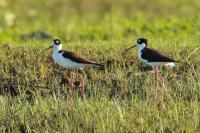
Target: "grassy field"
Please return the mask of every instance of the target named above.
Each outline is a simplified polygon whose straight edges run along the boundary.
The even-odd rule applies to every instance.
[[[199,51],[200,45],[200,4],[199,0],[113,0],[39,0],[30,1],[22,0],[0,0],[0,102],[0,132],[7,132],[105,132],[200,132],[200,56]],[[65,69],[60,67],[53,62],[51,57],[52,51],[44,51],[44,49],[50,46],[53,38],[58,38],[62,40],[65,49],[81,54],[89,59],[97,61],[106,65],[105,69],[92,68],[88,68],[84,71],[87,75],[87,91],[86,89],[87,100],[83,102],[80,91],[81,86],[79,81],[76,82],[76,88],[71,96],[69,93],[68,81]],[[154,75],[147,66],[138,60],[136,50],[133,50],[128,53],[121,53],[126,48],[132,46],[138,37],[144,37],[149,39],[149,46],[158,49],[176,59],[182,61],[173,69],[160,68],[166,80],[165,96],[163,106],[159,98],[155,103],[153,96]]]

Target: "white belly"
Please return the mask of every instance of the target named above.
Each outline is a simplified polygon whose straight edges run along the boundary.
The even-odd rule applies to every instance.
[[[172,63],[168,62],[148,62],[148,61],[141,58],[141,54],[143,53],[139,52],[138,51],[138,56],[140,60],[146,64],[152,66],[150,67],[155,68],[160,65],[164,65],[172,67],[176,66],[175,65],[172,61]]]
[[[76,69],[81,69],[87,66],[85,65],[87,64],[82,64],[74,62],[69,59],[64,58],[62,55],[62,53],[54,52],[52,58],[53,56],[53,60],[58,64],[63,67],[67,68]]]

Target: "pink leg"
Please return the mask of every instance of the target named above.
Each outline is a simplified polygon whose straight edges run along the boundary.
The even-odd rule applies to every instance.
[[[164,87],[165,89],[164,79],[161,75],[159,71],[158,70],[158,75],[161,81],[162,85],[162,91],[161,92],[162,96],[162,100],[163,102],[164,94]]]
[[[82,84],[82,92],[83,100],[85,100],[85,96],[86,98],[85,93],[85,82],[84,73],[80,70],[78,70],[78,74],[81,80]],[[83,75],[81,75],[82,72]]]
[[[69,79],[70,90],[72,93],[73,89],[73,85],[74,87],[73,83],[74,81],[73,80],[73,76],[72,69],[69,69],[68,72],[69,72],[70,80]]]
[[[157,95],[158,85],[158,70],[157,69],[159,68],[155,68],[155,76],[154,89],[154,95],[155,101],[157,99]]]

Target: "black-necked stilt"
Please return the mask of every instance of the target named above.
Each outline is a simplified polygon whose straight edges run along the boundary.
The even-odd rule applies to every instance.
[[[175,66],[174,62],[179,62],[175,60],[166,56],[155,50],[147,47],[148,45],[148,40],[144,38],[140,38],[137,40],[137,44],[127,49],[126,50],[126,51],[137,46],[138,50],[138,56],[141,61],[151,66],[155,71],[155,85],[154,92],[155,100],[157,97],[158,81],[158,76],[159,76],[162,83],[162,98],[163,100],[164,92],[164,78],[163,78],[158,70],[158,66],[163,65]]]
[[[82,74],[81,76],[82,69],[86,68],[84,67],[93,66],[101,67],[104,65],[100,64],[99,64],[93,61],[91,61],[80,56],[72,52],[62,50],[62,44],[60,40],[58,39],[54,39],[53,42],[53,44],[48,48],[47,49],[53,48],[53,54],[52,56],[54,61],[61,66],[69,70],[70,78],[70,84],[71,90],[73,87],[73,82],[72,71],[73,69],[78,70],[78,76],[81,78],[82,82],[82,91],[84,97],[85,85],[84,72],[82,77]]]

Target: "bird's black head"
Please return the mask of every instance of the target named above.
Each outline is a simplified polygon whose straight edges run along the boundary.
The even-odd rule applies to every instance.
[[[62,42],[58,39],[54,39],[54,41],[53,39],[54,45],[60,45],[61,43]]]
[[[136,43],[140,45],[145,44],[146,47],[148,44],[148,40],[144,38],[140,38],[136,41],[138,42]]]

